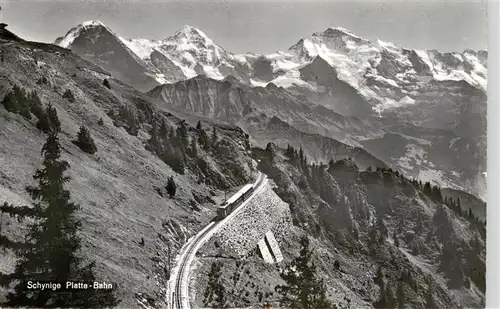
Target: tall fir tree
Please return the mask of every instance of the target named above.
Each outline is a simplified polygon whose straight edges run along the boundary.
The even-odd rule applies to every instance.
[[[77,233],[81,224],[76,218],[75,213],[80,206],[70,201],[70,192],[64,188],[70,177],[63,175],[69,167],[68,163],[60,158],[60,146],[56,131],[51,133],[41,151],[44,157],[42,168],[35,172],[34,179],[38,181],[38,186],[28,186],[26,189],[33,199],[33,212],[29,214],[34,220],[29,226],[25,241],[25,245],[18,250],[19,257],[14,272],[10,277],[10,284],[15,283],[14,290],[7,295],[5,306],[50,307],[113,307],[119,304],[112,291],[88,289],[84,290],[28,290],[25,285],[28,280],[35,281],[47,281],[64,283],[68,281],[79,282],[92,282],[96,280],[94,273],[94,261],[84,266],[84,259],[79,255],[80,239]]]
[[[180,146],[181,146],[185,149],[187,149],[189,144],[188,132],[186,123],[183,119],[179,124],[177,128],[177,135],[179,139],[180,143],[179,147]]]

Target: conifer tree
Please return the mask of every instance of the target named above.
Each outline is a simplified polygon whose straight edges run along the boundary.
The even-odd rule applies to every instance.
[[[27,281],[78,282],[91,282],[95,281],[93,262],[83,266],[83,258],[79,256],[80,242],[77,232],[81,224],[75,217],[75,212],[79,209],[79,205],[70,202],[70,192],[64,188],[70,177],[63,175],[69,167],[68,163],[60,159],[60,147],[56,131],[51,133],[41,151],[44,157],[43,167],[35,172],[34,179],[38,181],[38,186],[28,186],[26,189],[33,199],[33,213],[30,214],[34,220],[29,225],[29,231],[25,238],[26,245],[18,250],[19,257],[14,272],[10,277],[10,284],[15,283],[14,290],[7,295],[6,306],[47,307],[113,307],[117,305],[118,301],[110,290],[63,290],[55,291],[51,289],[37,290],[28,290],[25,285]]]
[[[311,261],[312,257],[312,252],[309,247],[309,240],[306,235],[300,239],[301,248],[299,257],[295,258],[291,263],[287,265],[281,273],[281,277],[287,284],[277,286],[276,290],[282,297],[280,301],[282,305],[292,309],[317,309],[332,308],[332,304],[326,299],[326,288],[323,282],[317,278],[315,264]]]
[[[384,275],[383,271],[382,266],[379,266],[377,270],[376,276],[375,276],[374,280],[376,284],[380,287],[381,293],[382,294],[386,293],[385,292],[385,288]]]
[[[49,104],[47,107],[46,111],[51,127],[52,130],[57,133],[61,131],[61,124],[59,119],[57,113],[56,109],[49,103]]]
[[[212,131],[211,142],[210,142],[212,147],[214,147],[218,140],[218,134],[215,126],[214,126]]]
[[[176,192],[177,186],[173,178],[173,176],[170,176],[167,182],[166,188],[167,192],[170,196],[171,197],[175,196]]]
[[[388,285],[386,289],[386,292],[384,296],[385,303],[387,308],[393,309],[396,308],[397,300],[390,285]]]
[[[439,308],[435,301],[431,291],[429,290],[427,293],[426,297],[425,308],[428,309],[439,309]]]
[[[398,309],[404,309],[405,307],[405,295],[404,284],[403,280],[399,280],[398,282],[397,293]]]
[[[2,105],[4,106],[6,110],[12,113],[19,113],[20,109],[20,105],[15,95],[14,96],[14,92],[11,91],[6,94],[2,101]]]
[[[97,150],[97,148],[91,136],[89,131],[85,126],[81,126],[77,136],[77,140],[73,141],[72,142],[76,145],[83,151],[90,154],[94,154]]]
[[[56,132],[60,132],[61,128],[61,124],[58,118],[56,109],[49,103],[45,110],[41,109],[40,110],[36,110],[38,119],[36,126],[38,129],[45,133]]]
[[[207,134],[203,129],[200,121],[199,120],[196,127],[196,131],[198,136],[198,141],[202,148],[206,150],[208,150],[209,146],[209,138]]]
[[[187,126],[185,121],[183,119],[179,124],[178,128],[177,129],[177,135],[180,141],[180,146],[181,146],[185,149],[187,149],[189,144],[189,142],[187,130]]]
[[[196,140],[195,138],[192,138],[190,143],[189,152],[189,153],[192,158],[196,158],[198,154],[198,152]]]
[[[161,155],[163,151],[162,146],[161,137],[159,136],[159,132],[158,128],[157,123],[158,122],[154,121],[152,123],[152,128],[150,134],[151,135],[149,140],[148,140],[146,145],[146,149],[155,153],[159,155]]]
[[[400,243],[399,245],[399,240],[397,236],[396,231],[394,231],[393,234],[394,245],[397,247],[399,247]]]
[[[109,89],[111,89],[111,86],[108,80],[109,79],[104,79],[103,81],[103,85]]]
[[[222,266],[220,262],[214,262],[211,266],[208,276],[208,281],[206,289],[204,295],[204,302],[205,306],[211,306],[217,308],[224,308],[225,302],[225,289],[221,282],[221,274]]]

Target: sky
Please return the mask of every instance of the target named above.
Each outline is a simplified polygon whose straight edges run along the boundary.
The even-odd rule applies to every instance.
[[[392,1],[368,1],[358,2],[324,1],[320,2],[314,1],[303,2],[291,0],[279,2],[227,0],[223,2],[205,1],[126,1],[110,0],[92,1],[0,0],[0,22],[6,22],[10,30],[25,39],[52,43],[57,37],[62,36],[72,27],[87,20],[99,20],[121,36],[132,38],[164,39],[185,25],[197,27],[224,48],[234,53],[269,53],[287,49],[301,39],[315,32],[321,32],[330,27],[343,27],[364,38],[372,40],[377,39],[394,43],[399,46],[414,49],[435,49],[443,52],[460,51],[467,49],[487,49],[488,35],[487,5],[485,1]]]

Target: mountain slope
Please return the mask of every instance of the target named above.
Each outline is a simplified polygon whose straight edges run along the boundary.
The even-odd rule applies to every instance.
[[[285,148],[286,143],[299,147],[303,139],[310,134],[323,136],[324,140],[335,139],[351,146],[363,148],[389,166],[400,170],[409,177],[418,177],[442,186],[456,188],[484,197],[486,190],[486,180],[481,174],[486,169],[485,136],[470,138],[480,134],[485,127],[481,127],[481,123],[485,125],[485,118],[482,113],[477,114],[461,111],[459,107],[450,111],[450,119],[456,119],[454,129],[442,130],[437,124],[434,129],[414,125],[396,117],[389,117],[370,119],[343,116],[320,104],[316,104],[301,95],[292,94],[288,91],[271,83],[265,87],[248,87],[234,78],[228,78],[223,81],[214,80],[207,77],[198,77],[172,84],[158,86],[147,93],[158,101],[159,106],[170,108],[189,114],[206,117],[213,120],[237,124],[246,130],[261,147],[270,141],[275,141]],[[314,161],[332,157],[332,151],[315,142],[307,145],[304,141],[304,149]],[[468,129],[469,137],[460,137],[459,128],[464,127],[459,115],[471,119],[467,122],[475,124],[476,131]],[[349,87],[349,92],[343,91],[338,101],[356,95],[351,86],[341,83],[342,87]],[[267,125],[273,117],[287,123],[284,129]],[[466,94],[452,95],[468,106],[474,106]],[[428,110],[415,108],[415,112],[426,115],[431,114]],[[444,100],[437,102],[437,96],[435,102],[427,105],[431,109]],[[484,121],[478,123],[477,117]],[[439,122],[436,116],[434,124]]]
[[[195,168],[197,160],[190,156],[183,174],[178,173],[151,151],[146,149],[153,121],[165,121],[166,127],[171,133],[179,128],[182,119],[156,107],[140,92],[112,78],[108,72],[80,58],[68,50],[53,45],[11,40],[12,35],[0,35],[0,51],[5,60],[0,67],[0,98],[4,98],[14,85],[21,86],[27,91],[35,90],[44,106],[50,103],[56,108],[61,124],[62,158],[70,163],[68,188],[74,201],[83,207],[78,216],[82,221],[83,253],[96,260],[100,280],[114,283],[123,308],[140,308],[136,300],[146,298],[157,307],[164,306],[164,288],[170,269],[167,260],[173,262],[176,253],[187,239],[215,215],[215,205],[223,199],[220,189],[231,189],[251,180],[253,165],[245,147],[248,138],[241,130],[233,127],[217,127],[218,137],[217,149],[198,149],[206,168],[202,171]],[[40,150],[47,136],[36,128],[37,119],[33,114],[29,120],[0,106],[0,203],[7,202],[16,205],[31,205],[31,200],[24,188],[33,182],[32,175],[41,162]],[[97,153],[93,155],[85,154],[73,142],[81,124],[89,129],[97,147]],[[2,235],[19,241],[25,229],[16,220],[2,216]],[[0,269],[1,273],[11,273],[15,256],[2,244]],[[174,198],[168,198],[164,188],[171,175],[177,184],[177,192]],[[193,126],[187,125],[189,140],[196,140]],[[136,120],[133,124],[120,114],[125,111]],[[74,101],[62,96],[68,89],[74,95]],[[0,301],[4,299],[5,290],[0,290]],[[109,87],[102,84],[107,79]],[[144,237],[144,246],[139,244]],[[212,129],[203,123],[205,129]]]
[[[259,166],[274,183],[273,190],[281,199],[289,204],[293,225],[278,241],[286,264],[300,255],[299,239],[306,234],[311,242],[311,253],[319,279],[324,280],[327,298],[332,300],[337,308],[430,308],[427,298],[432,297],[436,308],[479,308],[484,305],[485,277],[485,244],[484,225],[475,218],[467,216],[425,189],[426,185],[407,179],[397,172],[389,169],[376,169],[361,171],[353,161],[345,159],[325,164],[307,164],[311,159],[303,157],[298,149],[281,149],[270,143],[264,149],[255,149],[255,156],[261,159]],[[267,302],[277,308],[279,296],[274,287],[283,283],[280,272],[284,265],[275,266],[264,263],[258,252],[251,252],[243,260],[238,258],[234,251],[220,246],[220,240],[213,239],[211,245],[206,245],[198,268],[200,275],[196,276],[195,302],[200,308],[214,281],[209,271],[212,261],[223,261],[224,267],[217,278],[231,291],[226,299],[227,306],[240,308]],[[383,299],[393,302],[385,306]]]
[[[143,90],[150,88],[158,84],[150,74],[145,63],[111,30],[99,21],[90,21],[77,26],[73,28],[62,38],[58,38],[56,42],[59,46],[70,49],[83,58],[91,61],[97,65],[103,67],[112,74],[126,83],[133,85],[138,89]]]

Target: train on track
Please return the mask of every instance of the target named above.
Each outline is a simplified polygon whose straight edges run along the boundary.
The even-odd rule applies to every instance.
[[[228,216],[235,209],[253,192],[256,187],[256,184],[247,184],[234,195],[229,199],[224,202],[218,207],[217,212],[217,220],[221,220]]]

